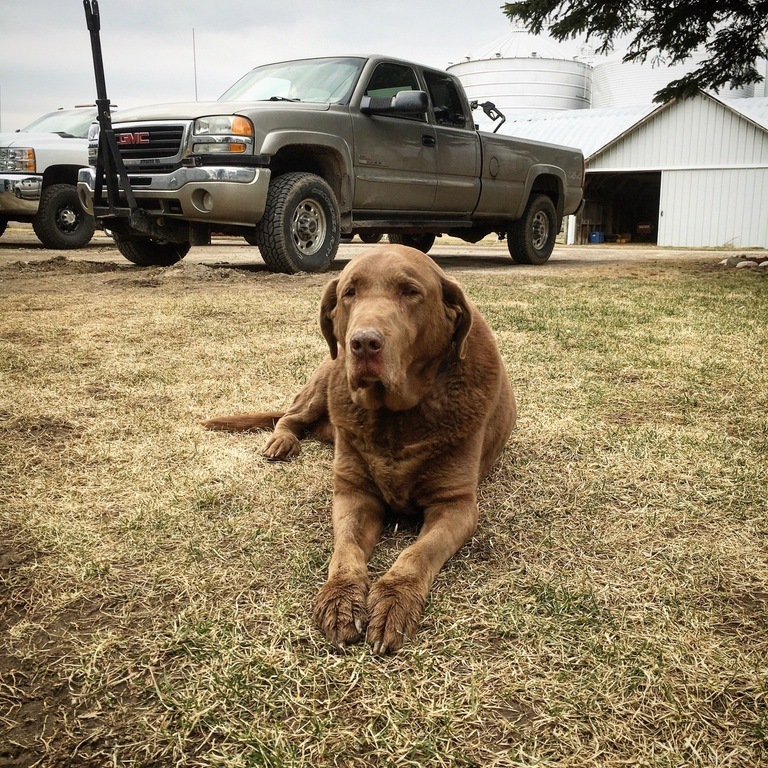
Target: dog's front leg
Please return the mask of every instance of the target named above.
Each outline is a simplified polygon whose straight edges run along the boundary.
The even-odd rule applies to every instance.
[[[385,654],[399,650],[416,631],[434,578],[449,558],[455,554],[474,532],[478,516],[475,494],[463,496],[431,506],[425,512],[425,519],[417,541],[402,552],[388,572],[380,578],[369,594],[368,603],[369,621],[366,639],[376,654]]]
[[[379,498],[337,478],[333,503],[334,549],[330,563],[328,579],[316,598],[313,614],[316,623],[329,641],[339,648],[360,641],[364,635],[368,619],[367,601],[370,584],[366,565],[383,529],[384,505]]]
[[[269,460],[284,460],[296,457],[300,452],[300,441],[307,430],[315,429],[328,422],[328,407],[327,402],[328,380],[333,361],[327,357],[316,370],[303,388],[299,391],[288,409],[275,425],[273,433],[267,441],[261,453]],[[331,431],[328,425],[327,432]]]

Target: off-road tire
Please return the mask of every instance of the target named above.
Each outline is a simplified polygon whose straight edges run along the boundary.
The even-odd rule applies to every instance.
[[[47,247],[53,249],[76,249],[84,246],[92,239],[95,228],[94,219],[81,207],[75,186],[64,183],[46,186],[41,193],[38,210],[32,222],[34,231],[39,240]]]
[[[393,244],[399,244],[414,248],[427,254],[434,244],[436,235],[429,233],[423,234],[388,234],[388,241]]]
[[[513,222],[508,231],[507,240],[508,250],[514,262],[521,264],[542,265],[549,259],[552,253],[559,228],[555,207],[551,199],[547,195],[539,194],[531,197],[520,220]]]
[[[366,244],[375,244],[381,241],[383,237],[383,234],[369,233],[365,233],[358,235],[361,241]]]
[[[121,254],[129,261],[139,266],[158,266],[165,267],[173,265],[182,259],[190,249],[190,243],[175,243],[157,240],[147,237],[122,234],[113,231],[113,237],[116,245]]]
[[[292,172],[277,177],[270,182],[264,214],[257,228],[257,242],[262,257],[270,271],[292,274],[300,272],[322,272],[329,269],[337,253],[340,240],[339,207],[333,190],[322,178],[314,174],[301,172]]]

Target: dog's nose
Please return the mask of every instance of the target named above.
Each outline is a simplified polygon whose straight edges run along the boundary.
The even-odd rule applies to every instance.
[[[384,345],[384,336],[377,330],[373,328],[362,328],[355,331],[350,338],[350,351],[357,357],[369,357],[380,353]]]

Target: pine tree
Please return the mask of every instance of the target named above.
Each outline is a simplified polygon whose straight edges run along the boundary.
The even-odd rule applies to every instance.
[[[768,0],[522,0],[501,6],[511,21],[519,21],[534,34],[546,29],[553,38],[560,40],[584,36],[588,43],[597,40],[596,53],[612,51],[615,43],[622,38],[630,39],[624,62],[651,62],[671,65],[683,62],[700,50],[705,58],[698,67],[681,78],[673,81],[656,93],[654,100],[658,102],[691,96],[700,89],[718,91],[726,85],[737,87],[762,81],[757,62],[768,57]]]

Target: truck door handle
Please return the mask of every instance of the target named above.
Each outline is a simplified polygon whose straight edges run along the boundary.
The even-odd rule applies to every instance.
[[[427,147],[435,147],[437,142],[435,137],[427,134],[423,134],[422,137],[422,144]]]

